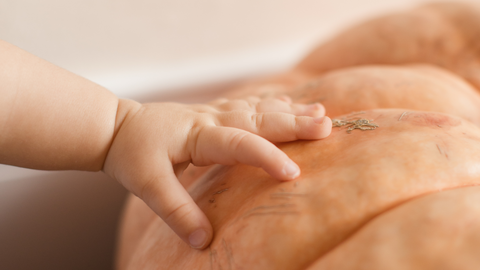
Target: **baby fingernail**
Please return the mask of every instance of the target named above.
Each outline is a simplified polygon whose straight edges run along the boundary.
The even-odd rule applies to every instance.
[[[299,176],[300,172],[300,170],[298,166],[294,163],[291,161],[287,161],[284,166],[283,169],[283,174],[288,177],[288,178],[293,179]]]
[[[313,118],[313,121],[318,124],[323,124],[323,123],[325,119],[325,117],[321,117],[317,118]]]
[[[200,248],[204,246],[204,245],[207,240],[207,235],[206,231],[202,229],[198,229],[189,235],[189,242],[191,247],[196,248]]]

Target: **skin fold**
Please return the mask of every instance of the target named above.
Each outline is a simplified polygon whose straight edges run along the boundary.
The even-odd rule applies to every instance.
[[[334,122],[364,119],[379,126],[372,130],[355,129],[348,133],[348,127],[334,127],[331,136],[321,141],[300,141],[276,144],[301,167],[302,175],[294,182],[277,183],[262,170],[243,165],[200,167],[190,166],[179,180],[212,222],[214,236],[211,246],[203,251],[192,250],[178,239],[139,199],[131,197],[126,206],[120,228],[117,256],[117,269],[425,269],[479,269],[478,253],[480,225],[477,220],[480,176],[480,76],[479,56],[480,12],[476,5],[452,3],[436,3],[374,19],[353,27],[319,46],[289,72],[242,84],[225,94],[229,98],[244,98],[252,95],[264,98],[272,98],[287,95],[295,102],[321,102]]]
[[[480,262],[478,251],[480,244],[480,218],[480,187],[469,187],[435,193],[406,203],[373,220],[350,238],[312,265],[308,270],[338,269],[373,269],[462,269],[469,270],[478,269]],[[346,255],[349,259],[345,260]]]
[[[68,170],[103,171],[145,202],[160,217],[164,219],[183,241],[198,249],[207,248],[213,235],[210,222],[177,179],[189,164],[203,166],[215,164],[231,165],[242,163],[261,168],[280,181],[292,180],[300,174],[298,166],[271,142],[283,142],[301,139],[320,139],[328,136],[331,130],[331,122],[321,104],[295,104],[287,97],[263,99],[253,97],[236,100],[219,99],[207,104],[188,105],[173,103],[161,103],[141,104],[131,100],[119,99],[107,89],[30,54],[4,41],[0,41],[0,148],[0,163],[41,170]]]
[[[215,167],[201,177],[187,189],[212,222],[215,236],[209,250],[195,251],[177,239],[161,220],[145,214],[141,225],[136,217],[135,224],[123,224],[124,235],[131,231],[137,234],[124,238],[120,248],[120,264],[118,269],[213,269],[251,269],[304,269],[339,245],[372,219],[407,201],[422,195],[445,189],[480,184],[480,129],[467,121],[443,114],[413,111],[399,119],[405,111],[397,109],[382,109],[365,112],[362,116],[378,124],[380,128],[370,131],[355,130],[348,134],[346,128],[335,128],[330,136],[324,140],[311,142],[301,141],[280,145],[281,149],[294,159],[302,169],[302,176],[295,182],[279,183],[260,170],[246,166]],[[138,202],[130,205],[125,217],[129,221],[142,206]]]
[[[408,11],[391,14],[364,22],[342,32],[332,39],[320,45],[302,60],[296,68],[305,72],[321,73],[332,70],[353,66],[377,64],[397,65],[401,64],[426,63],[438,66],[457,74],[480,90],[480,19],[480,5],[472,3],[452,2],[433,3]]]
[[[316,76],[308,75],[295,71],[271,78],[267,80],[248,83],[229,92],[229,98],[240,98],[250,95],[256,91],[263,97],[274,97],[284,95],[288,95],[296,102],[304,103],[321,102],[325,108],[328,116],[335,117],[355,111],[383,108],[403,108],[417,110],[442,112],[458,116],[480,125],[480,96],[476,90],[471,84],[467,83],[460,77],[444,69],[427,64],[393,66],[389,65],[370,65],[345,68],[324,73]]]

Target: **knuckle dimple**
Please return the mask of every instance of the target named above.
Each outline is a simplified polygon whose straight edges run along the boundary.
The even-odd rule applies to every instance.
[[[258,133],[261,129],[262,131],[264,120],[264,114],[259,113],[257,114],[252,114],[251,117],[252,126],[255,133]]]
[[[201,146],[199,140],[200,142],[201,135],[204,131],[205,130],[205,126],[201,125],[194,125],[191,129],[188,135],[187,145],[186,150],[187,148],[190,154],[190,159],[195,160],[199,158],[198,155],[202,153],[199,151],[200,147]]]
[[[248,109],[252,111],[256,111],[254,112],[258,111],[259,107],[259,104],[261,103],[255,102],[247,102],[248,106]]]
[[[300,117],[296,116],[298,117],[293,117],[291,127],[292,127],[292,131],[296,134],[299,134],[301,132],[302,128],[301,121],[302,117]]]

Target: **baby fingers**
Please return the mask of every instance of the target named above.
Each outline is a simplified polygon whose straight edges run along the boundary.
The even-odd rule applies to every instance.
[[[242,129],[258,135],[274,142],[282,142],[291,141],[299,139],[303,139],[308,140],[325,138],[330,134],[332,127],[331,119],[325,116],[323,117],[315,118],[304,116],[296,116],[291,114],[270,112],[264,113],[254,113],[243,111],[232,111],[234,112],[223,113],[218,116],[220,125]]]
[[[256,108],[255,112],[259,113],[266,112],[277,112],[290,113],[299,116],[305,116],[320,117],[325,115],[325,110],[324,106],[319,103],[309,104],[310,105],[302,104],[298,104],[285,101],[278,99],[272,99],[270,100],[263,100],[258,103],[255,108]]]
[[[213,234],[212,228],[206,216],[179,182],[168,159],[164,159],[163,161],[150,167],[152,171],[150,179],[134,179],[136,183],[144,183],[141,187],[133,188],[138,191],[134,193],[139,196],[155,213],[161,217],[170,228],[184,241],[194,248],[198,249],[202,249],[208,246],[211,241]]]
[[[279,112],[290,113],[299,116],[305,116],[320,117],[325,115],[325,108],[320,103],[316,103],[308,105],[291,103],[291,99],[287,96],[283,96],[275,99],[261,99],[257,97],[250,97],[243,99],[234,100],[220,99],[210,102],[210,104],[218,109],[218,110],[223,112],[238,111],[242,110],[256,113],[269,112]]]
[[[194,164],[202,165],[213,164],[233,165],[239,163],[250,165],[263,168],[269,174],[275,178],[283,180],[290,180],[299,176],[300,172],[299,167],[282,151],[266,139],[248,132],[235,128],[210,126],[205,128],[199,133],[197,142],[192,160]]]

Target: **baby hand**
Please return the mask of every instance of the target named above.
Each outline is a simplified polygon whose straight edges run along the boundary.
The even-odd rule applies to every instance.
[[[213,236],[213,230],[207,218],[176,178],[191,163],[197,166],[216,164],[231,165],[239,163],[260,167],[273,177],[282,180],[290,180],[299,176],[300,171],[297,165],[283,152],[270,142],[283,142],[301,139],[311,140],[324,138],[330,134],[332,126],[331,120],[324,116],[325,110],[321,104],[306,105],[292,104],[288,97],[264,100],[252,97],[245,100],[232,100],[220,99],[204,105],[188,105],[172,103],[135,104],[127,113],[113,141],[104,165],[104,171],[124,185],[127,189],[140,198],[157,214],[186,242],[195,248],[201,249],[208,246]]]

